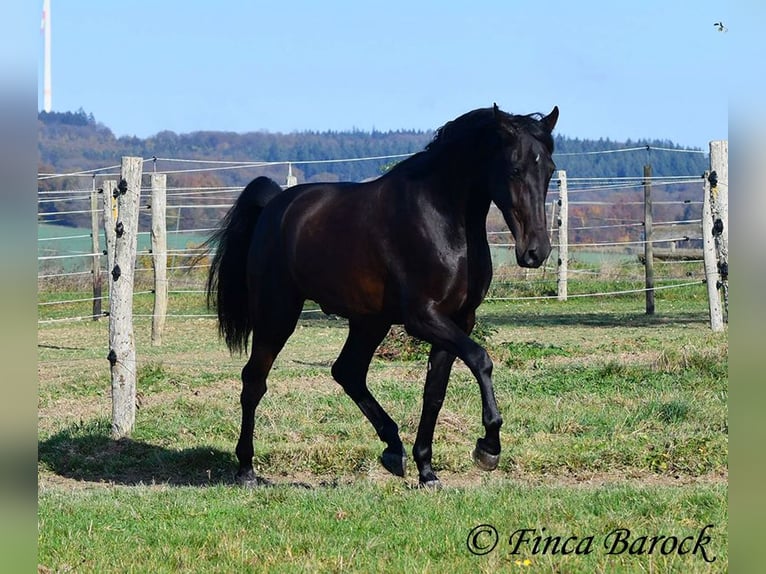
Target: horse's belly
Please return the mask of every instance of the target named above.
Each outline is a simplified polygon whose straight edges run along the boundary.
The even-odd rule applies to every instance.
[[[376,273],[357,264],[353,266],[342,264],[344,262],[326,258],[321,265],[309,264],[298,266],[296,281],[301,288],[306,298],[315,301],[325,313],[348,317],[358,315],[380,314],[385,312],[386,287],[381,273]]]

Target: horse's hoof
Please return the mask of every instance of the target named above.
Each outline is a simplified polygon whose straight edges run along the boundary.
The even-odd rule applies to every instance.
[[[491,454],[481,448],[480,444],[477,440],[477,444],[472,453],[473,459],[479,468],[486,471],[492,471],[496,469],[499,463],[500,458],[500,454]]]
[[[424,481],[419,482],[419,488],[424,489],[431,491],[437,491],[443,488],[441,481],[437,477],[435,479]]]
[[[406,473],[406,468],[407,458],[406,454],[402,453],[389,452],[386,449],[382,454],[380,458],[381,463],[385,469],[395,476],[404,477]]]
[[[271,486],[274,484],[264,478],[256,476],[252,470],[247,471],[237,473],[235,479],[236,483],[244,488],[253,488],[263,486]]]

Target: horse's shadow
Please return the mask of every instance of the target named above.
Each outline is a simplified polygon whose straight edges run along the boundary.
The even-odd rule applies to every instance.
[[[234,473],[237,463],[232,453],[205,446],[177,449],[128,438],[114,440],[109,436],[107,420],[72,425],[38,443],[38,463],[59,476],[78,481],[134,486],[145,485],[194,486],[200,487],[226,485],[237,486]],[[258,486],[289,486],[301,488],[313,488],[310,484],[299,482],[272,482],[266,478],[258,477]]]
[[[498,308],[490,308],[479,315],[482,319],[492,324],[505,325],[519,325],[541,327],[569,326],[598,327],[606,328],[611,327],[621,328],[628,327],[654,327],[668,324],[685,325],[706,323],[707,319],[703,313],[683,312],[675,312],[664,315],[648,315],[639,312],[629,313],[620,313],[596,312],[584,313],[580,312],[535,314],[510,311]]]

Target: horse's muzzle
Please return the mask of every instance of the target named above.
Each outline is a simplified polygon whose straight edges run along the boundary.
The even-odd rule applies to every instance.
[[[524,246],[517,244],[516,249],[516,258],[519,266],[527,268],[536,268],[541,266],[548,257],[551,251],[551,245],[547,234],[543,234],[541,238],[534,238]]]

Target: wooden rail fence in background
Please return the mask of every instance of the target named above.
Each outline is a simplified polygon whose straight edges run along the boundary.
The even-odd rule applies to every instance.
[[[129,435],[135,423],[136,393],[136,361],[133,328],[133,293],[143,159],[124,156],[121,164],[120,181],[106,180],[98,191],[94,182],[91,197],[93,300],[93,318],[98,319],[102,314],[103,284],[101,255],[106,255],[106,262],[109,305],[109,357],[112,387],[113,413],[112,435],[116,438]],[[707,284],[711,329],[715,332],[723,330],[728,310],[728,141],[712,141],[710,145],[710,171],[705,172],[702,223],[705,280]],[[151,200],[147,206],[151,212],[151,251],[154,276],[154,306],[152,318],[152,345],[161,346],[168,305],[168,276],[166,174],[151,175]],[[569,208],[566,172],[559,170],[556,174],[559,196],[551,211],[551,232],[558,231],[557,298],[562,302],[568,298],[569,226]],[[649,164],[644,169],[644,249],[646,314],[654,314],[653,229],[651,188],[652,170]],[[102,209],[105,249],[101,250],[98,225],[98,193],[102,193]]]

